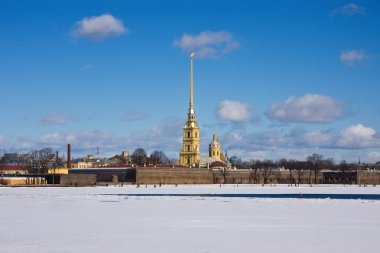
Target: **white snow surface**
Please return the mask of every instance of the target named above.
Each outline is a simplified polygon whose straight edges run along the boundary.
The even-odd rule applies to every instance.
[[[380,201],[359,200],[241,198],[147,196],[127,196],[122,194],[157,193],[205,194],[212,193],[314,193],[367,194],[380,194],[380,187],[336,186],[302,186],[304,187],[241,185],[182,185],[172,186],[149,186],[99,187],[68,188],[56,187],[0,187],[0,253],[31,252],[84,252],[139,252],[143,253],[156,252],[266,252],[378,252],[380,244]]]

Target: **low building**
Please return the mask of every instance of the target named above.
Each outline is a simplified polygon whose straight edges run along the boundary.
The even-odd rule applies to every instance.
[[[48,174],[68,174],[68,169],[63,167],[59,168],[49,168],[48,170]]]
[[[0,165],[0,175],[24,175],[28,174],[28,170],[25,166],[15,165]]]
[[[117,181],[120,182],[135,183],[136,181],[136,169],[134,168],[116,167],[118,168],[90,168],[74,169],[70,169],[69,172],[70,175],[96,175],[97,181],[98,182],[113,182],[115,181],[115,177],[117,177]]]
[[[42,177],[0,177],[0,185],[43,185],[47,183],[46,179]]]

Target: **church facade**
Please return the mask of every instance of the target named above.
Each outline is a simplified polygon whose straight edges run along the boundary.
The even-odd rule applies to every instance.
[[[225,164],[229,164],[227,156],[222,155],[222,149],[219,140],[215,134],[213,135],[213,139],[209,146],[209,157],[204,157],[200,156],[200,129],[197,121],[196,121],[194,105],[194,80],[193,61],[195,54],[193,51],[190,55],[190,95],[189,106],[187,116],[187,120],[183,128],[183,139],[182,146],[179,153],[180,157],[178,163],[179,165],[195,167],[208,166],[212,163],[217,161]]]

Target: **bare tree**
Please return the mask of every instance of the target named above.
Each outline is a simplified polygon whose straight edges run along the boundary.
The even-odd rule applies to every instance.
[[[285,159],[281,159],[279,162],[279,166],[281,166],[289,172],[288,184],[292,185],[294,180],[292,175],[292,171],[295,170],[296,170],[297,161],[291,159],[287,160]]]
[[[5,149],[1,149],[0,147],[0,164],[4,163],[3,162],[3,157],[6,151]]]
[[[251,160],[250,165],[250,180],[255,184],[257,184],[259,181],[259,174],[258,172],[262,165],[260,160]]]
[[[317,176],[320,170],[322,170],[323,158],[323,156],[315,153],[307,157],[307,161],[309,169],[309,182],[311,185],[311,177],[313,171],[314,173],[314,183],[317,184]]]
[[[356,181],[353,177],[352,175],[352,171],[353,171],[355,166],[353,164],[349,164],[344,160],[342,160],[336,167],[340,174],[339,179],[340,177],[341,184],[351,184]]]
[[[149,159],[150,163],[155,164],[153,165],[160,164],[168,164],[170,163],[170,159],[167,157],[163,151],[153,151],[151,154]]]
[[[56,157],[51,148],[46,148],[39,150],[35,150],[30,153],[29,156],[25,156],[25,160],[24,162],[28,170],[29,175],[33,175],[32,183],[37,183],[36,178],[39,177],[43,177],[47,175],[48,173],[48,169],[54,167],[56,163]]]
[[[147,155],[146,151],[142,148],[136,148],[133,152],[131,156],[132,162],[137,165],[142,165],[146,164],[147,160]]]
[[[271,160],[265,160],[260,164],[262,165],[261,170],[261,174],[263,179],[263,183],[266,184],[268,183],[268,179],[273,175],[273,170],[276,166],[276,164]]]
[[[223,178],[223,184],[226,184],[227,180],[227,177],[230,173],[230,169],[223,167],[225,168],[220,168],[219,171],[220,176]]]
[[[305,173],[305,171],[307,167],[307,162],[297,161],[296,161],[294,165],[295,166],[295,170],[297,175],[297,180],[298,186],[301,182],[302,184],[302,178]]]
[[[283,183],[281,179],[282,179],[282,175],[283,175],[282,171],[281,171],[278,169],[274,169],[273,171],[273,175],[277,182],[277,184],[279,184]]]
[[[169,160],[169,164],[174,165],[176,164],[178,160],[174,158],[170,158]]]

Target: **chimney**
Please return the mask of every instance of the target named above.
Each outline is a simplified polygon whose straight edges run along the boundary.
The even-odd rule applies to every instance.
[[[71,144],[68,144],[67,147],[67,168],[70,169],[71,167]]]

